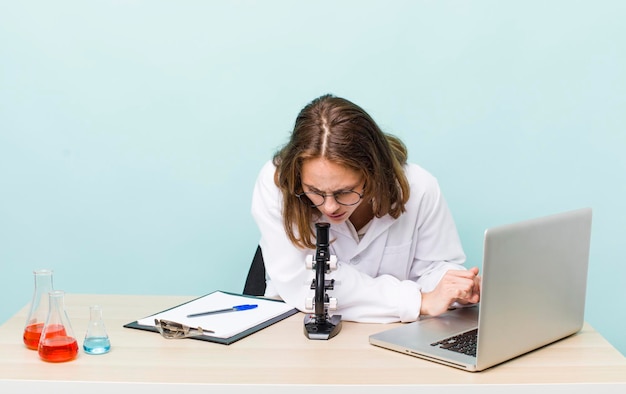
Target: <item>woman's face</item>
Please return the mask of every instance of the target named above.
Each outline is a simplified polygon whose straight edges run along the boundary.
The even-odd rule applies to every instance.
[[[323,204],[318,206],[319,211],[327,217],[332,224],[341,224],[347,220],[362,202],[362,198],[355,204],[350,206],[339,204],[333,196],[336,192],[354,191],[362,195],[365,181],[360,173],[352,169],[329,161],[323,158],[317,158],[304,161],[302,166],[301,177],[303,191],[307,193],[314,192],[326,196]]]

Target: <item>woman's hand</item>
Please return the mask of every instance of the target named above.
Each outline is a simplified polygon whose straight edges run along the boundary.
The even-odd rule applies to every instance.
[[[441,280],[432,292],[422,293],[422,302],[419,314],[435,316],[446,312],[451,304],[455,302],[463,304],[471,304],[479,302],[480,298],[480,293],[481,279],[478,274],[479,270],[476,266],[468,270],[450,270],[446,272]]]

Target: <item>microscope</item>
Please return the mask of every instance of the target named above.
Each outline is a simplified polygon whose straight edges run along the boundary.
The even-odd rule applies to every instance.
[[[334,279],[328,280],[325,279],[325,274],[329,273],[337,268],[337,261],[336,256],[329,254],[329,223],[316,223],[317,238],[315,258],[311,255],[307,256],[306,264],[307,268],[315,270],[315,277],[312,281],[310,289],[315,290],[315,295],[313,299],[307,297],[306,304],[307,309],[314,309],[314,313],[306,315],[304,319],[304,332],[308,339],[322,340],[326,340],[331,338],[338,334],[341,329],[341,315],[333,315],[331,318],[328,314],[328,309],[336,309],[337,305],[336,299],[328,296],[326,291],[334,289]]]

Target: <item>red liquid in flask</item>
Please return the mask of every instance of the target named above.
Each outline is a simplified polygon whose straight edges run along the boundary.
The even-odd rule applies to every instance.
[[[33,350],[37,350],[40,339],[41,334],[45,323],[35,323],[27,326],[24,331],[23,339],[25,344],[29,349]],[[48,328],[46,337],[50,338],[54,336],[66,336],[66,331],[63,325],[55,325],[53,326],[49,326]]]
[[[41,333],[44,325],[44,323],[38,323],[36,324],[28,325],[24,331],[23,337],[24,343],[29,349],[37,351]]]
[[[72,360],[78,355],[78,346],[76,338],[65,336],[56,336],[54,337],[46,337],[41,343],[39,347],[39,355],[42,360],[50,362],[60,362]]]

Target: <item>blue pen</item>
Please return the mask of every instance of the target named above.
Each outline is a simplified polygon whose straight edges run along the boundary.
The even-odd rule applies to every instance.
[[[197,317],[202,316],[222,313],[240,311],[252,309],[256,308],[259,305],[253,304],[246,304],[242,305],[234,306],[230,308],[229,308],[211,311],[193,314],[187,315],[187,318]]]

